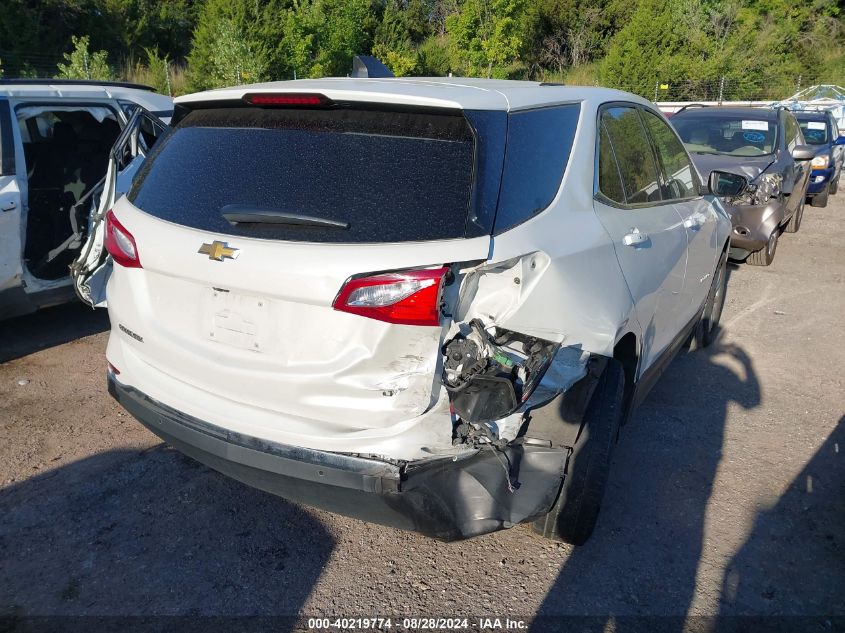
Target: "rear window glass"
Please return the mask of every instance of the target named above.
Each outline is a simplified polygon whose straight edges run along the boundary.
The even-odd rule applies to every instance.
[[[823,145],[828,143],[827,125],[825,121],[807,120],[800,120],[799,118],[798,123],[803,134],[806,143],[813,145]]]
[[[168,221],[212,232],[291,241],[336,242],[398,242],[457,238],[464,237],[472,187],[474,142],[470,126],[461,114],[354,110],[350,109],[302,110],[243,108],[222,108],[192,111],[167,138],[158,144],[138,175],[127,197],[141,210]],[[293,214],[314,221],[293,225],[277,218]],[[348,228],[313,226],[321,221],[331,221]],[[231,221],[233,209],[242,213],[236,222]]]
[[[513,113],[509,116],[505,159],[498,210],[495,225],[495,233],[500,233],[526,220],[548,207],[557,193],[568,162],[581,108],[578,103]]]

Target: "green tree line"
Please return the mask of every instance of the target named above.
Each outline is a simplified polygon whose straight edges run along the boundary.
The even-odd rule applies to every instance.
[[[222,0],[7,0],[0,16],[0,56],[9,74],[44,74],[52,64],[55,74],[67,76],[147,78],[158,90],[176,92],[267,80],[347,75],[353,54],[373,54],[399,75],[454,75],[592,83],[623,88],[652,98],[658,87],[727,80],[729,88],[756,81],[761,85],[785,85],[799,77],[845,82],[845,30],[838,0]]]

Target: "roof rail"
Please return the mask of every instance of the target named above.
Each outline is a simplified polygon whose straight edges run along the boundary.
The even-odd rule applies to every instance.
[[[714,107],[709,105],[700,103],[692,103],[684,106],[679,109],[673,113],[672,112],[673,116],[678,114],[689,108],[694,108],[699,107],[701,108]]]
[[[0,86],[5,85],[64,85],[71,86],[75,85],[130,88],[154,92],[154,88],[150,86],[130,82],[112,81],[85,80],[77,79],[53,79],[35,78],[31,79],[25,78],[0,78]]]

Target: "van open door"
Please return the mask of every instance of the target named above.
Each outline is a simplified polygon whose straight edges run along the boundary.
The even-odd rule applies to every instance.
[[[7,99],[0,99],[0,298],[0,319],[29,311],[21,281],[22,276],[21,241],[21,225],[22,201],[20,187],[16,173],[15,144],[10,107]]]
[[[71,279],[78,297],[85,303],[93,307],[106,307],[105,288],[111,272],[112,262],[104,246],[105,230],[105,216],[115,203],[129,188],[135,175],[140,168],[156,141],[169,131],[170,127],[144,108],[138,105],[111,150],[107,172],[100,199],[92,205],[88,235],[78,257],[71,266]]]

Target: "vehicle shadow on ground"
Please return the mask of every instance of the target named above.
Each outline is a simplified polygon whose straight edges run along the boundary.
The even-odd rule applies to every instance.
[[[761,389],[751,360],[740,346],[715,344],[709,348],[679,355],[623,430],[615,455],[609,484],[596,531],[586,545],[574,549],[540,607],[534,631],[571,630],[574,621],[560,616],[590,616],[580,623],[580,631],[604,631],[608,625],[615,631],[682,631],[687,624],[686,616],[695,594],[697,571],[703,548],[705,513],[722,453],[728,407],[753,408],[761,405]]]
[[[815,630],[841,630],[845,623],[845,495],[845,416],[842,417],[825,442],[793,481],[775,505],[758,513],[749,536],[726,567],[722,589],[720,615],[725,616],[771,613],[786,616],[802,615],[821,616]],[[783,624],[788,628],[810,628],[810,622],[793,622],[786,620]],[[838,615],[838,622],[833,628],[827,619]]]
[[[103,309],[94,310],[78,302],[40,310],[34,313],[0,322],[0,363],[22,357],[41,350],[66,343],[72,340],[106,331],[110,327],[107,311]]]
[[[233,631],[254,628],[248,620],[210,620],[196,616],[272,616],[298,614],[322,572],[334,547],[334,540],[316,517],[299,507],[225,477],[161,444],[143,452],[120,450],[95,455],[0,490],[0,617],[26,628],[28,617],[44,615],[145,616],[147,628]],[[293,621],[272,619],[267,625],[274,631],[291,631]],[[191,616],[176,627],[171,619],[156,616]],[[65,630],[74,623],[71,619],[53,628]],[[121,622],[115,628],[126,629],[132,622]]]

